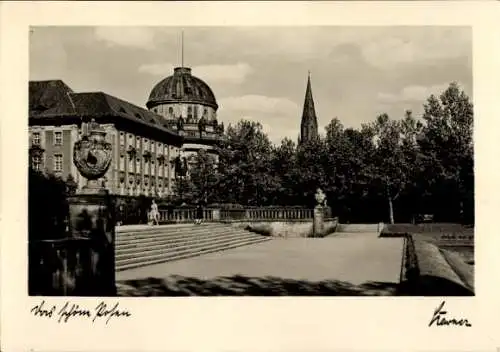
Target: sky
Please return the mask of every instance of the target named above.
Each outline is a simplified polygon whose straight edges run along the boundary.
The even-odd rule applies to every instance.
[[[439,95],[452,81],[456,82],[472,99],[472,32],[470,27],[429,26],[407,27],[211,27],[90,27],[34,27],[30,37],[30,80],[61,79],[76,92],[101,91],[144,107],[150,92],[155,84],[172,73],[173,68],[181,65],[181,32],[184,31],[184,66],[192,67],[192,74],[204,80],[213,90],[219,105],[218,119],[226,125],[235,123],[243,118],[260,122],[273,142],[279,143],[285,136],[297,141],[308,74],[310,70],[312,88],[320,132],[336,116],[345,127],[357,128],[384,113],[395,119],[402,118],[406,110],[412,110],[415,116],[421,115],[425,101],[432,94]]]

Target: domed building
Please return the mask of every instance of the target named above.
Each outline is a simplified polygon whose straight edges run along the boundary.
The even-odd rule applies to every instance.
[[[153,87],[146,105],[148,109],[154,113],[163,117],[166,126],[184,138],[180,158],[186,166],[192,160],[192,156],[202,150],[214,155],[217,161],[217,152],[216,143],[221,139],[224,129],[223,123],[219,124],[217,117],[218,105],[214,94],[210,87],[202,80],[192,75],[190,67],[176,67],[172,75],[162,80]],[[175,171],[181,171],[183,167],[177,167]]]

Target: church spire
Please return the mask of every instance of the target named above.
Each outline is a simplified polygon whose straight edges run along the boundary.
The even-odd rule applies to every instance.
[[[318,127],[317,120],[312,92],[310,74],[309,70],[305,98],[302,117],[301,124],[301,132],[300,141],[303,143],[309,141],[318,137]]]

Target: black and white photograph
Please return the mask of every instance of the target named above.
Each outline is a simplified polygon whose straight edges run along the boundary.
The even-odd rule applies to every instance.
[[[29,108],[28,223],[29,295],[122,297],[171,296],[474,296],[474,114],[472,64],[472,28],[468,26],[354,26],[206,27],[31,26],[29,32]]]

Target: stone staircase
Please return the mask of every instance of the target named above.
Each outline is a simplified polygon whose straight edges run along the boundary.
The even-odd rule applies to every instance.
[[[138,267],[186,258],[223,250],[266,241],[271,238],[259,235],[224,224],[205,224],[199,225],[185,224],[183,225],[171,225],[155,227],[144,226],[139,228],[117,229],[115,241],[115,251],[116,271],[121,271]]]

